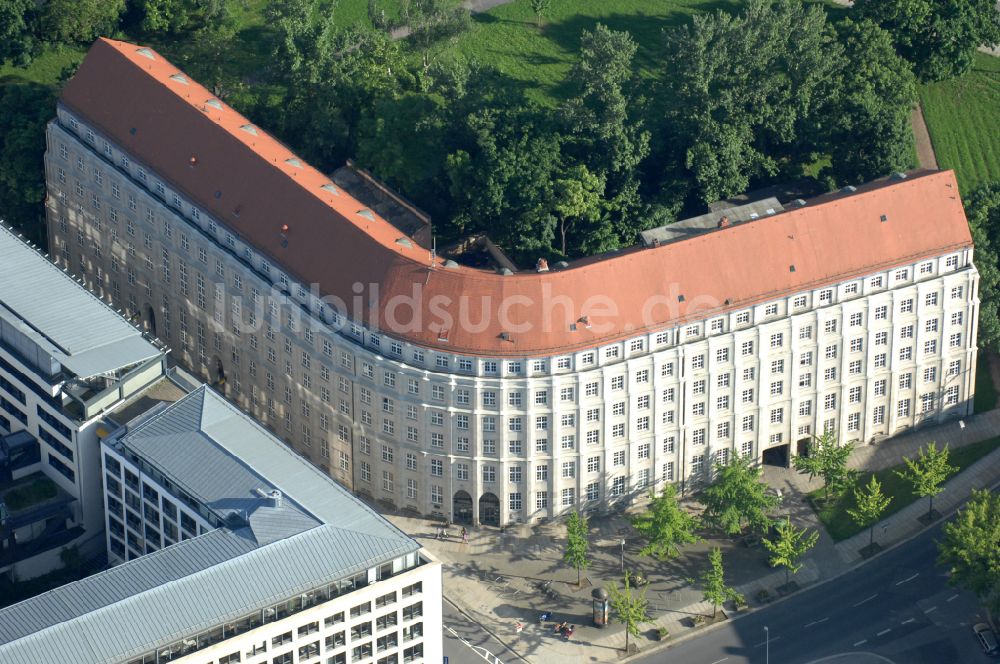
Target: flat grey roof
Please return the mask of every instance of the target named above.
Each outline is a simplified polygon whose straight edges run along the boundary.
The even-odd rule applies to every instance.
[[[137,364],[160,355],[161,351],[116,312],[5,227],[0,224],[0,316],[80,378],[87,378]]]
[[[243,413],[208,386],[203,385],[120,437],[119,444],[140,456],[201,502],[221,516],[234,511],[245,511],[255,532],[262,542],[286,536],[320,523],[334,523],[344,528],[364,530],[380,537],[409,539],[406,535],[376,515],[362,502],[248,416]],[[283,493],[282,509],[276,511],[266,506],[270,503],[257,489],[277,489]],[[268,522],[279,531],[263,532]]]
[[[135,453],[221,515],[244,511],[245,524],[221,528],[138,558],[101,573],[0,610],[0,661],[76,664],[122,661],[320,586],[418,550],[421,546],[205,385],[136,425],[119,438],[117,444]],[[256,489],[278,489],[284,494],[281,507],[272,507]]]
[[[0,661],[22,664],[110,664],[120,662],[272,605],[420,548],[413,540],[391,539],[330,525],[322,525],[260,548],[242,531],[219,529],[143,556],[132,561],[0,610]]]
[[[749,203],[708,212],[704,214],[675,222],[674,223],[640,232],[641,241],[644,246],[651,246],[656,243],[663,244],[693,236],[717,228],[722,217],[727,217],[731,223],[735,223],[753,220],[782,212],[784,208],[777,198],[771,197]]]

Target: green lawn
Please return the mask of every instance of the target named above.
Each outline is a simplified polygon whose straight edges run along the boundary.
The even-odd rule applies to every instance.
[[[828,505],[822,503],[823,489],[808,494],[819,518],[832,538],[836,541],[844,540],[864,530],[855,523],[846,510],[856,508],[853,492],[849,490]],[[895,471],[904,470],[905,464],[875,472],[884,494],[892,497],[892,501],[881,518],[885,519],[918,499],[912,493],[910,484],[896,475]],[[949,462],[961,471],[1000,446],[1000,436],[952,450],[950,454]],[[865,486],[872,476],[871,472],[859,475],[857,486]],[[948,441],[939,441],[940,445]]]
[[[48,47],[26,68],[16,67],[9,64],[0,64],[0,85],[23,82],[39,83],[49,85],[54,84],[60,80],[60,74],[68,67],[74,67],[82,61],[86,49],[82,47],[59,46]]]
[[[472,59],[498,67],[503,73],[524,85],[530,97],[552,106],[567,95],[561,84],[577,57],[582,29],[592,30],[599,21],[612,29],[629,31],[638,44],[637,65],[641,75],[653,77],[662,63],[663,42],[662,29],[685,22],[695,13],[717,9],[734,10],[743,4],[737,0],[571,0],[554,0],[539,30],[529,0],[515,0],[510,4],[499,6],[485,13],[473,15],[473,28],[452,42],[437,46],[438,55]]]
[[[981,349],[977,356],[976,379],[974,402],[974,412],[979,413],[991,410],[996,407],[998,395],[996,387],[993,382],[989,369],[987,351]]]
[[[967,195],[978,185],[988,180],[1000,180],[1000,58],[977,53],[973,70],[962,77],[948,81],[920,86],[919,92],[924,114],[939,165],[943,168],[955,168],[963,195]]]

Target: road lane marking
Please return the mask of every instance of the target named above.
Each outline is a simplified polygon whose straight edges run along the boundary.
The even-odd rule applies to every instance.
[[[728,660],[730,658],[726,657],[711,663],[714,664],[720,664],[720,663]]]
[[[914,573],[914,574],[906,579],[899,581],[894,585],[898,586],[913,580],[919,576],[919,573]]]
[[[854,643],[852,647],[858,647],[866,643],[867,643],[867,639],[865,639]]]
[[[950,602],[951,602],[959,597],[959,596],[960,595],[956,594],[950,597],[945,601]]]
[[[877,594],[873,594],[873,595],[853,605],[853,607],[857,607],[865,603],[874,599],[878,596]]]
[[[773,637],[766,641],[763,641],[759,643],[754,646],[756,648],[763,647],[768,643],[773,643],[779,640],[781,636],[775,636],[777,637]]]
[[[917,620],[914,618],[909,618],[901,623],[901,625],[904,625],[915,622]]]
[[[928,614],[936,610],[938,608],[935,606],[929,608],[924,611],[925,614]]]
[[[822,623],[830,619],[826,617],[809,623],[804,626],[806,628],[810,627],[814,625]]]
[[[890,632],[891,632],[891,628],[887,628],[889,629],[886,629],[877,633],[876,636],[881,636]]]

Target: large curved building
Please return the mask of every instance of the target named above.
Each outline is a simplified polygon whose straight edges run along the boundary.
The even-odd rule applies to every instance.
[[[978,275],[972,262],[972,243],[953,172],[921,171],[834,193],[755,218],[543,271],[487,271],[444,261],[225,104],[149,48],[103,39],[96,43],[64,91],[47,136],[48,225],[52,257],[167,342],[178,361],[213,381],[226,395],[346,486],[396,508],[491,524],[550,517],[572,508],[603,508],[667,481],[686,489],[710,477],[712,463],[739,454],[781,464],[812,434],[831,429],[843,440],[873,441],[913,425],[970,412],[975,376]]]

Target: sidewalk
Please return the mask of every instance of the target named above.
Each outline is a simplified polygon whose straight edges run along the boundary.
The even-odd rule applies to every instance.
[[[704,568],[708,550],[714,546],[723,547],[728,579],[754,608],[758,591],[765,588],[773,598],[784,581],[784,572],[767,566],[767,554],[760,546],[749,548],[732,539],[711,535],[711,540],[685,547],[680,559],[662,563],[636,555],[640,544],[623,515],[610,515],[591,520],[591,567],[584,571],[582,588],[576,586],[576,572],[562,563],[565,529],[562,523],[509,527],[504,534],[493,528],[470,528],[468,545],[461,542],[460,527],[452,526],[450,540],[436,540],[437,524],[428,520],[386,515],[400,528],[419,539],[443,564],[445,597],[526,661],[539,662],[558,657],[579,661],[616,661],[624,657],[624,627],[614,622],[604,629],[593,627],[591,590],[621,580],[622,558],[626,569],[642,572],[650,581],[647,592],[653,622],[642,626],[643,635],[633,641],[646,653],[660,645],[653,640],[656,629],[666,627],[673,641],[692,632],[691,616],[712,614],[712,607],[702,600],[702,591],[690,581]],[[765,467],[765,480],[782,490],[785,499],[777,515],[789,515],[795,524],[817,529],[821,534],[819,544],[803,559],[803,569],[792,578],[802,588],[833,578],[862,563],[860,549],[868,543],[868,531],[834,544],[804,499],[804,493],[821,485],[789,469]],[[871,470],[888,467],[932,441],[956,448],[995,436],[1000,429],[1000,409],[965,418],[964,432],[956,421],[915,431],[855,450],[850,462],[853,468]],[[946,517],[975,490],[1000,482],[1000,448],[987,455],[945,484],[945,491],[935,499],[935,509]],[[876,539],[885,549],[918,533],[926,527],[917,518],[927,512],[927,502],[920,499],[876,526]],[[543,611],[552,611],[555,619],[577,625],[572,639],[567,642],[553,633],[551,622],[542,627],[537,620]],[[521,634],[514,629],[518,620],[525,625]],[[547,589],[540,584],[552,580]]]

